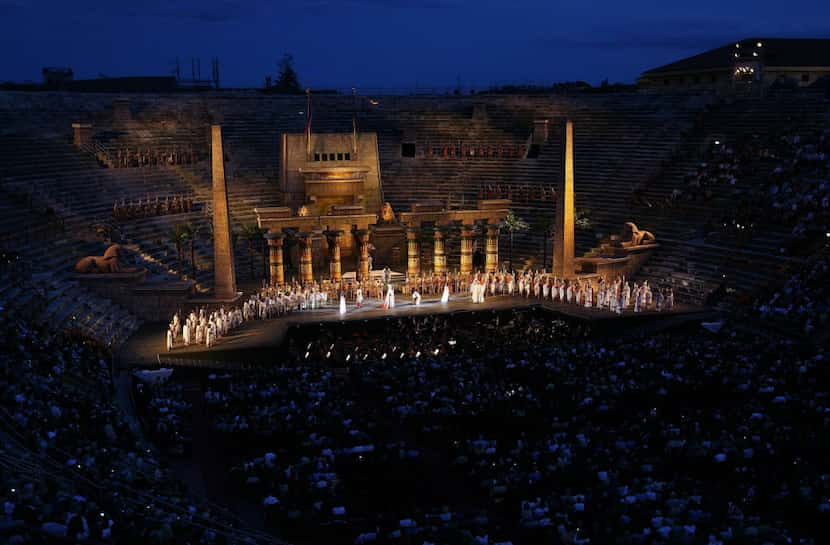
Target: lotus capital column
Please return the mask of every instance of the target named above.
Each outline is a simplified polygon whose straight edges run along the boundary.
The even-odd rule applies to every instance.
[[[499,259],[498,251],[499,237],[499,226],[495,224],[487,225],[486,236],[486,250],[485,271],[489,273],[493,273],[497,272]]]
[[[283,243],[285,235],[281,232],[268,232],[263,236],[267,240],[269,251],[270,286],[280,286],[284,285],[284,264]]]
[[[359,246],[359,266],[358,268],[359,280],[369,280],[369,241],[370,231],[367,229],[355,229],[354,233],[357,239]]]
[[[434,240],[434,263],[433,270],[435,274],[442,275],[446,273],[446,259],[444,238],[446,234],[445,228],[437,226],[436,225],[433,232]]]
[[[460,264],[460,268],[459,272],[462,274],[468,274],[472,272],[473,264],[473,245],[474,227],[471,225],[463,225],[461,229],[461,243]]]
[[[313,257],[312,253],[313,241],[313,233],[307,232],[298,233],[297,237],[300,247],[300,276],[303,284],[311,284],[313,281]]]
[[[340,282],[342,277],[341,272],[341,250],[340,245],[343,232],[342,230],[329,230],[324,233],[328,243],[330,263],[329,261],[330,273],[330,279],[334,282]]]
[[[417,227],[409,227],[406,232],[407,244],[407,277],[417,277],[420,273],[420,247],[418,238],[419,230]]]

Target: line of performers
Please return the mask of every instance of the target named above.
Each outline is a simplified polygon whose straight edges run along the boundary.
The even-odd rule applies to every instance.
[[[113,218],[117,220],[125,220],[139,218],[160,216],[170,214],[175,214],[192,212],[194,204],[194,197],[191,195],[165,195],[163,198],[157,195],[153,198],[146,196],[143,201],[140,197],[135,203],[132,199],[129,202],[122,198],[120,202],[118,201],[114,202],[112,212]]]
[[[654,289],[647,281],[639,283],[620,277],[608,282],[602,277],[595,279],[577,279],[569,280],[558,278],[549,273],[530,271],[516,274],[507,272],[491,273],[432,275],[407,278],[401,288],[402,293],[420,301],[421,295],[439,295],[446,291],[450,294],[470,296],[473,303],[484,303],[485,297],[502,296],[518,296],[560,303],[579,305],[588,308],[606,309],[618,313],[628,309],[638,312],[650,309],[658,311],[671,310],[674,305],[674,295],[671,287]]]
[[[473,303],[483,303],[486,296],[504,295],[525,297],[566,304],[572,304],[589,308],[605,309],[619,314],[631,308],[636,313],[652,309],[657,311],[670,310],[674,308],[674,294],[671,287],[653,289],[647,281],[632,283],[622,276],[607,282],[602,276],[595,280],[589,279],[561,279],[547,273],[535,272],[526,272],[516,275],[504,273],[475,274],[470,282],[469,291]]]
[[[451,294],[468,294],[474,304],[483,304],[487,296],[515,296],[606,310],[620,314],[631,307],[635,313],[653,309],[657,311],[670,310],[674,307],[674,295],[671,287],[653,289],[646,280],[640,284],[621,277],[608,281],[601,277],[594,281],[587,279],[562,279],[543,272],[526,272],[521,274],[503,273],[480,273],[469,275],[454,274],[409,278],[401,286],[402,295],[410,297],[413,305],[420,305],[423,293],[434,295],[441,294],[441,302],[448,302]],[[340,313],[345,314],[348,299],[360,309],[368,299],[364,295],[364,288],[387,309],[395,308],[396,289],[391,282],[372,281],[338,284],[327,282],[304,285],[294,282],[281,287],[263,287],[259,293],[250,296],[241,306],[227,310],[223,307],[213,311],[202,308],[192,311],[184,321],[177,312],[173,317],[166,333],[166,345],[169,352],[179,345],[204,344],[209,348],[232,329],[249,320],[275,318],[291,312],[324,308],[331,304],[339,304]]]
[[[173,316],[166,333],[166,345],[167,351],[173,350],[177,345],[188,346],[192,344],[203,344],[209,348],[215,344],[218,338],[225,336],[229,331],[241,325],[244,320],[241,309],[235,308],[228,310],[222,307],[214,311],[210,311],[204,307],[192,311],[183,321],[178,312]]]
[[[221,338],[233,329],[240,326],[246,321],[276,318],[292,312],[317,309],[326,306],[329,300],[327,292],[313,287],[302,287],[296,284],[292,284],[279,288],[267,287],[245,300],[242,305],[228,309],[223,306],[216,310],[211,311],[204,307],[194,310],[183,320],[178,312],[173,316],[166,333],[166,347],[169,352],[177,347],[203,344],[210,349]]]

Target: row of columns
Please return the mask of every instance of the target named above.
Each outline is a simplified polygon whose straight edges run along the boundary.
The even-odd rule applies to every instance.
[[[284,266],[284,246],[285,232],[269,232],[265,235],[269,248],[269,260],[271,285],[280,286],[285,285]],[[301,232],[296,235],[300,251],[300,278],[303,283],[311,283],[313,279],[313,257],[312,250],[314,233],[308,232]],[[323,233],[327,239],[329,250],[330,276],[333,282],[338,282],[342,279],[341,258],[341,245],[344,232],[340,230],[328,230]],[[369,278],[369,229],[358,229],[353,231],[358,240],[359,248],[359,263],[358,272],[361,279]]]
[[[407,231],[407,276],[412,277],[420,275],[420,245],[418,237],[419,232],[418,228],[410,227]],[[459,273],[468,275],[473,269],[473,249],[474,227],[470,225],[463,225],[461,229],[461,259]],[[488,225],[486,229],[486,251],[485,272],[494,272],[498,271],[498,251],[499,225]],[[433,247],[433,272],[437,274],[445,274],[447,269],[446,262],[446,256],[444,239],[446,234],[445,228],[435,227],[433,231],[434,242]]]
[[[285,236],[284,232],[269,232],[265,236],[268,242],[271,285],[281,286],[285,284],[283,244]],[[330,277],[332,281],[338,282],[342,279],[341,258],[341,246],[344,230],[328,230],[323,233],[327,240],[329,251]],[[313,279],[313,260],[312,249],[314,233],[308,232],[300,232],[296,236],[300,249],[300,278],[303,283],[311,283]],[[419,229],[410,227],[406,230],[407,248],[407,275],[411,277],[420,275],[420,245],[418,237]],[[445,274],[447,270],[447,259],[445,249],[446,228],[436,226],[433,231],[433,272],[437,274]],[[473,269],[473,250],[474,226],[465,224],[461,229],[461,251],[460,274],[470,274]],[[489,273],[498,271],[498,258],[499,225],[487,225],[486,230],[486,250],[485,271]],[[359,253],[358,277],[365,280],[369,275],[369,237],[370,233],[368,229],[357,229],[353,231],[358,241]]]

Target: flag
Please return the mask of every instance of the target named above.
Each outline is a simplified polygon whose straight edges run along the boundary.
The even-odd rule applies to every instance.
[[[352,87],[353,97],[353,106],[352,127],[353,131],[352,136],[352,152],[355,157],[358,151],[357,144],[357,136],[358,132],[357,125],[357,121],[356,117],[357,109],[356,88]]]
[[[306,119],[306,124],[304,129],[307,146],[307,155],[310,159],[311,155],[311,133],[312,113],[311,94],[310,89],[306,89],[307,98]]]
[[[356,115],[353,114],[352,124],[353,126],[352,144],[353,150],[353,154],[357,156],[357,126]]]

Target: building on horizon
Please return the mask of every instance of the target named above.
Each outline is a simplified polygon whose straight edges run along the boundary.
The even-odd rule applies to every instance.
[[[725,45],[643,72],[636,82],[641,89],[706,89],[725,90],[758,85],[765,87],[776,85],[792,87],[807,87],[830,75],[830,39],[816,39],[764,38],[760,37],[745,39]]]

